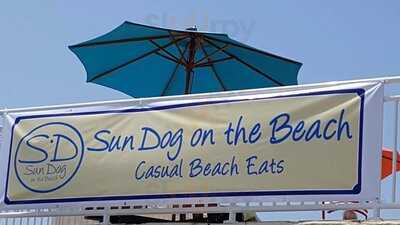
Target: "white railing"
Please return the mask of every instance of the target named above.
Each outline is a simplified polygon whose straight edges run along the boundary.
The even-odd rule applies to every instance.
[[[391,174],[392,180],[392,203],[396,202],[397,182],[397,176],[396,172],[398,157],[398,133],[399,113],[399,109],[400,95],[393,95],[395,96],[391,96],[385,97],[385,102],[393,102],[394,106],[394,129],[393,133],[394,133],[393,147],[393,151],[392,160],[393,158],[392,165],[392,176]]]
[[[185,214],[208,213],[230,213],[229,220],[234,220],[233,213],[252,212],[271,212],[294,211],[312,211],[335,210],[358,209],[369,209],[373,211],[373,216],[370,218],[376,219],[380,218],[381,210],[392,209],[399,210],[400,216],[400,202],[395,195],[400,193],[396,183],[397,182],[396,167],[398,148],[399,111],[400,95],[386,95],[384,101],[386,106],[394,103],[394,109],[393,116],[394,120],[393,133],[394,137],[393,142],[393,156],[392,175],[391,173],[392,183],[390,193],[380,191],[383,195],[391,194],[390,202],[383,202],[380,198],[375,201],[363,202],[342,202],[338,203],[332,202],[262,202],[240,203],[220,203],[216,206],[200,205],[145,205],[94,205],[90,207],[67,207],[59,206],[52,208],[39,208],[11,211],[0,211],[0,225],[26,225],[30,224],[39,225],[96,224],[96,222],[82,219],[86,216],[96,216],[103,217],[103,224],[108,224],[110,216],[145,214]],[[68,107],[72,108],[84,106],[95,106],[103,104],[105,102],[96,102],[94,103],[74,104],[68,105],[1,110],[0,113],[37,110],[56,109]],[[400,76],[394,77],[385,77],[372,79],[356,80],[333,82],[336,83],[353,83],[363,81],[375,81],[382,82],[385,86],[389,84],[400,84]],[[138,100],[122,100],[110,102],[116,104],[125,103],[131,101],[139,101]],[[382,165],[375,165],[375,168],[380,169]],[[304,87],[313,86],[314,84],[303,85]]]

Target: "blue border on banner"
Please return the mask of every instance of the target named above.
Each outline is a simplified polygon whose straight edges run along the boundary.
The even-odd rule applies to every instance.
[[[7,204],[27,204],[50,203],[78,202],[97,201],[112,201],[135,200],[149,200],[175,198],[178,199],[190,198],[213,197],[268,196],[297,195],[319,195],[358,194],[361,192],[362,172],[362,154],[363,134],[364,112],[364,106],[365,90],[360,88],[355,89],[348,89],[328,91],[322,91],[298,94],[282,95],[270,97],[232,100],[209,101],[199,102],[194,102],[171,105],[140,108],[134,108],[119,110],[110,110],[90,112],[62,113],[56,114],[34,115],[17,117],[12,126],[12,131],[10,141],[10,150],[6,183],[5,189],[4,202]],[[73,198],[47,199],[20,200],[14,201],[8,198],[8,191],[12,150],[13,138],[15,125],[24,120],[49,117],[60,117],[86,115],[121,113],[128,113],[150,111],[157,111],[178,108],[228,103],[269,99],[297,97],[321,95],[334,95],[336,94],[357,94],[360,98],[360,109],[358,155],[358,178],[357,183],[352,189],[340,190],[306,190],[272,191],[249,191],[227,192],[205,192],[187,193],[165,194],[138,195],[118,196],[81,197]]]

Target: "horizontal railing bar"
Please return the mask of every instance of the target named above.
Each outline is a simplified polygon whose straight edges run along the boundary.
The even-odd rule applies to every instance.
[[[384,100],[385,102],[396,101],[400,101],[400,95],[394,95],[392,96],[385,96]]]
[[[381,203],[377,206],[382,210],[383,208],[383,210],[386,209],[400,209],[400,203]]]
[[[400,209],[400,204],[379,204],[372,202],[367,203],[356,203],[340,204],[296,205],[283,205],[265,206],[261,205],[257,206],[240,206],[218,207],[205,207],[183,208],[160,208],[132,209],[127,210],[117,209],[113,210],[109,209],[88,211],[86,210],[63,210],[51,211],[19,212],[0,213],[0,218],[36,217],[45,217],[68,216],[97,216],[108,215],[112,216],[138,214],[167,214],[190,213],[227,213],[231,212],[235,213],[244,212],[266,212],[289,211],[308,211],[331,210],[361,209],[373,209],[377,208],[384,209]]]
[[[47,106],[29,107],[9,109],[4,109],[0,110],[0,114],[9,113],[13,113],[30,111],[49,110],[54,110],[66,108],[92,107],[99,106],[106,104],[109,105],[127,103],[134,103],[149,102],[153,101],[157,99],[169,98],[172,100],[180,100],[187,99],[187,95],[178,95],[176,96],[165,96],[161,97],[141,98],[125,99],[106,101],[102,101],[82,103],[68,104]],[[222,92],[225,95],[234,95],[239,93],[244,94],[267,89],[270,90],[278,90],[296,88],[308,88],[313,87],[324,86],[332,84],[348,84],[360,82],[381,82],[387,84],[400,83],[400,76],[387,76],[389,77],[374,78],[354,80],[337,81],[333,81],[318,83],[298,85],[284,86],[280,87],[266,88],[243,90]],[[194,94],[190,95],[195,98],[204,96],[208,96],[212,97],[217,94],[221,94],[221,92],[214,92],[216,93],[210,93]]]

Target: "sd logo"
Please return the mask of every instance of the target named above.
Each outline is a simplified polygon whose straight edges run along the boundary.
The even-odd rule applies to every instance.
[[[52,122],[38,126],[22,137],[17,146],[14,159],[14,167],[18,180],[24,187],[33,192],[46,193],[51,192],[60,188],[67,184],[74,176],[77,172],[81,164],[84,153],[84,144],[83,139],[79,131],[74,127],[66,123],[60,122]]]

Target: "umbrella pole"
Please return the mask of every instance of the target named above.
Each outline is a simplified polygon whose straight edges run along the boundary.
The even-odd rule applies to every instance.
[[[185,93],[183,94],[190,94],[191,91],[190,88],[192,80],[191,73],[192,69],[186,68],[186,78],[185,89]]]
[[[193,69],[195,64],[194,59],[195,61],[195,54],[196,50],[195,45],[196,45],[195,40],[196,39],[195,35],[191,35],[191,37],[189,47],[189,54],[186,66],[186,75],[185,90],[185,94],[190,94],[193,80]]]

